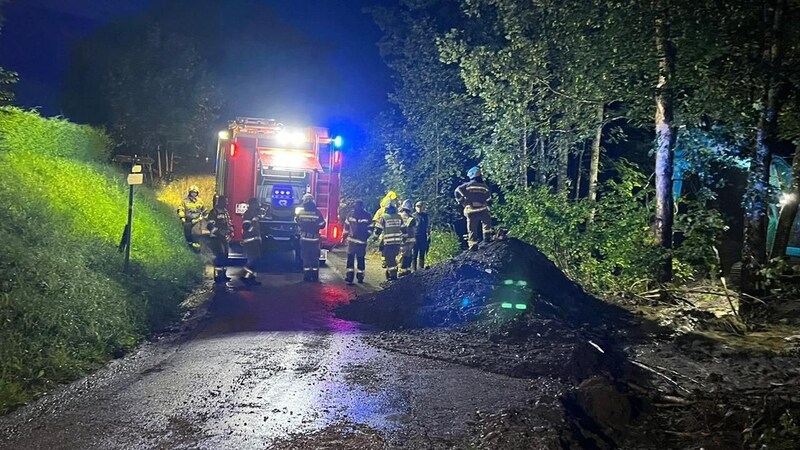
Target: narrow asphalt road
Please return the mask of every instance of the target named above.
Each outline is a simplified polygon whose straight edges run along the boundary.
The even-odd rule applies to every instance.
[[[362,338],[372,331],[356,323],[335,318],[331,308],[376,285],[348,286],[342,281],[342,256],[333,254],[328,267],[321,270],[320,283],[303,283],[301,274],[282,271],[289,263],[278,261],[260,276],[264,284],[252,290],[222,288],[215,292],[206,316],[191,330],[150,343],[92,375],[60,389],[0,419],[0,449],[140,449],[359,448],[460,448],[465,444],[470,421],[478,410],[490,411],[526,403],[530,396],[527,382],[456,365],[390,353],[367,345]]]

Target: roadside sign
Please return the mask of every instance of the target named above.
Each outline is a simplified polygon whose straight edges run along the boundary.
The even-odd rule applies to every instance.
[[[132,167],[131,172],[134,173],[141,173],[142,171],[142,165],[140,164],[134,164]]]
[[[129,185],[139,185],[143,184],[143,174],[141,173],[131,173],[133,174],[128,174],[127,179],[128,186]]]

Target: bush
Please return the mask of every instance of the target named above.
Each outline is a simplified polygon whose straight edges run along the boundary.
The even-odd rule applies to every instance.
[[[431,242],[429,251],[426,257],[426,265],[433,265],[443,261],[451,259],[461,252],[461,241],[459,237],[455,232],[448,230],[431,230]]]
[[[505,202],[497,206],[493,211],[508,228],[513,235],[535,246],[549,258],[568,276],[592,291],[627,291],[636,286],[645,287],[653,274],[660,256],[660,250],[654,246],[649,229],[649,211],[644,201],[646,178],[628,164],[617,165],[619,179],[609,181],[604,185],[590,225],[587,220],[591,215],[593,205],[586,200],[572,201],[566,195],[552,193],[547,186],[512,192],[505,197]]]
[[[0,225],[0,343],[0,413],[54,384],[71,380],[131,348],[145,333],[175,317],[177,306],[202,276],[202,265],[196,255],[186,249],[172,208],[160,204],[148,188],[136,188],[130,274],[121,274],[122,258],[117,248],[127,217],[127,187],[121,174],[100,162],[108,156],[111,141],[97,130],[58,119],[44,119],[33,113],[9,108],[0,110],[0,180],[0,203],[7,207]]]

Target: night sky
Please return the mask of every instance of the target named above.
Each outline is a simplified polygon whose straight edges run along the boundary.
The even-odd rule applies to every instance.
[[[390,74],[380,58],[376,45],[381,33],[362,8],[379,3],[392,3],[392,0],[304,0],[300,1],[262,0],[275,15],[269,20],[278,20],[288,30],[325,50],[326,57],[316,68],[286,67],[291,76],[279,81],[290,99],[259,98],[253,95],[253,85],[262,80],[243,80],[251,86],[243,86],[241,100],[229,111],[223,111],[223,116],[248,115],[275,117],[280,120],[308,120],[311,124],[329,126],[336,132],[352,136],[351,141],[362,141],[367,123],[386,106],[387,93],[390,88]],[[154,0],[12,0],[2,9],[6,19],[0,34],[0,66],[19,73],[20,81],[15,87],[17,105],[28,108],[36,107],[46,116],[60,114],[57,101],[69,60],[71,46],[113,19],[142,13]],[[325,93],[293,103],[294,98],[310,95],[310,85]],[[236,0],[225,0],[224,7],[236,7]],[[308,72],[308,77],[296,75]]]

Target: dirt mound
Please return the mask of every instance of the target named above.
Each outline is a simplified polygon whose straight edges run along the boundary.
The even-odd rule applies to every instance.
[[[626,310],[613,306],[586,294],[581,287],[563,274],[547,257],[530,245],[514,238],[492,242],[477,250],[465,252],[450,261],[414,273],[388,285],[384,290],[361,296],[351,303],[340,308],[336,313],[345,318],[393,329],[400,328],[438,327],[457,325],[494,317],[500,308],[519,313],[533,309],[536,314],[565,319],[580,325],[605,328],[610,324],[630,323],[632,317]]]

